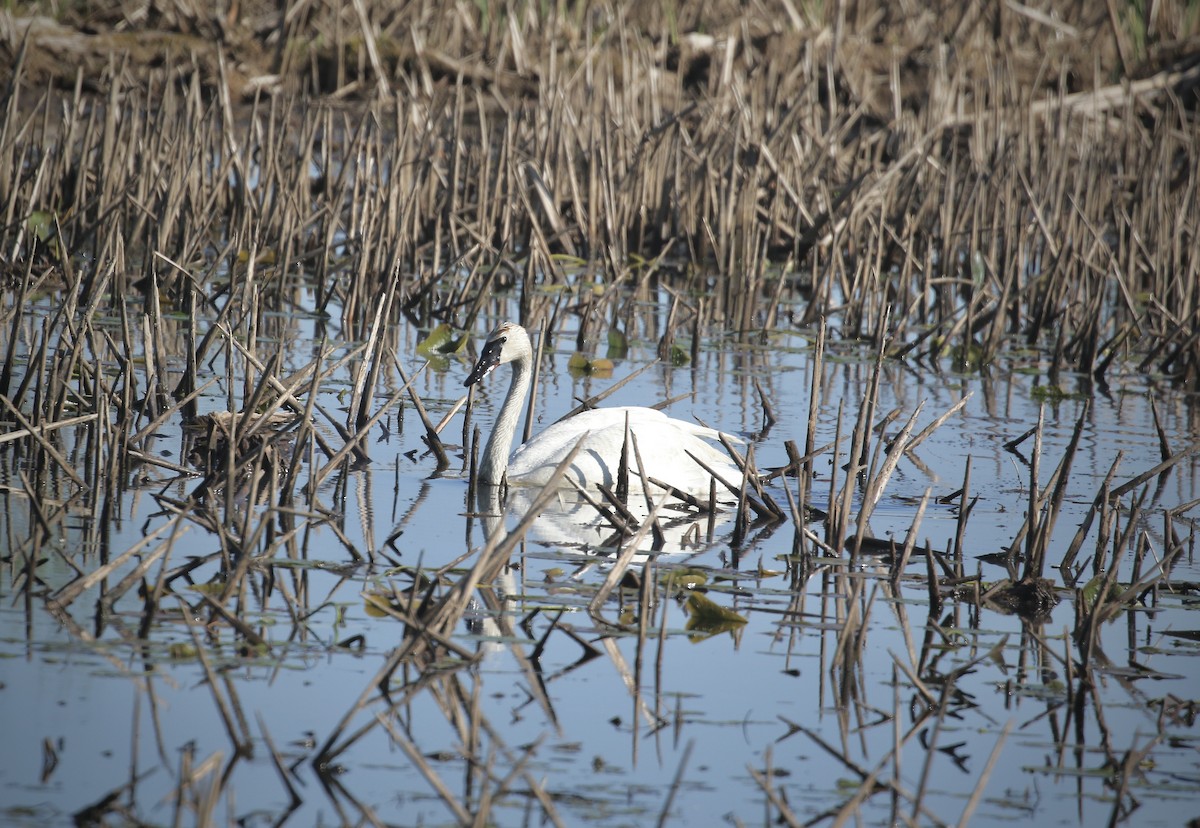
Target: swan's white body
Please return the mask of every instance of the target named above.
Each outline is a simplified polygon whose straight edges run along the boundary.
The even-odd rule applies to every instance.
[[[501,364],[513,363],[513,379],[481,458],[478,474],[480,482],[491,485],[545,485],[556,467],[581,438],[587,437],[566,476],[587,490],[598,484],[615,485],[627,427],[633,433],[646,475],[696,495],[708,495],[711,476],[693,457],[698,458],[733,486],[741,480],[741,472],[726,453],[707,441],[719,438],[718,431],[669,417],[664,412],[644,407],[624,407],[593,409],[553,424],[509,454],[520,413],[529,390],[531,378],[532,350],[527,332],[520,325],[505,323],[491,333],[466,384],[473,385]],[[641,489],[636,461],[629,451],[630,487]]]

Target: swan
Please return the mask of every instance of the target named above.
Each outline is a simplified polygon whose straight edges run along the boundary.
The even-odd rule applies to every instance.
[[[530,389],[533,354],[527,330],[518,324],[503,323],[488,336],[478,360],[464,383],[467,387],[477,383],[502,364],[512,363],[512,381],[488,440],[478,470],[478,481],[490,485],[547,485],[555,467],[586,434],[585,442],[563,480],[570,478],[581,487],[590,490],[598,484],[615,485],[627,426],[635,437],[646,475],[694,495],[708,495],[711,476],[693,457],[700,459],[730,484],[737,485],[743,473],[725,452],[707,441],[719,439],[720,431],[669,417],[661,411],[645,407],[620,407],[592,409],[553,424],[510,453],[519,415]],[[641,489],[636,461],[629,452],[629,487]]]

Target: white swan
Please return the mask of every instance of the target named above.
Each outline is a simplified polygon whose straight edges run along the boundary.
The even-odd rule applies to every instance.
[[[527,331],[519,325],[505,322],[489,335],[481,354],[464,385],[475,384],[501,364],[513,363],[512,382],[485,448],[478,472],[479,482],[492,485],[546,485],[555,467],[586,433],[587,438],[567,475],[583,488],[592,489],[597,483],[614,486],[627,426],[635,437],[646,475],[695,495],[708,495],[711,476],[693,457],[699,458],[730,484],[738,485],[743,475],[727,454],[706,441],[718,439],[718,431],[669,417],[664,412],[646,407],[615,407],[589,410],[553,424],[509,454],[521,409],[530,389],[532,363],[532,349]],[[628,456],[630,488],[641,489],[637,465],[631,450]],[[719,494],[727,490],[718,483]]]

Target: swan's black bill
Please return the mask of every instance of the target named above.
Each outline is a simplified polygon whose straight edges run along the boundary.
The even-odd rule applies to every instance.
[[[504,338],[496,338],[487,342],[478,360],[464,384],[468,386],[475,384],[497,367],[500,363],[501,352],[505,341]]]

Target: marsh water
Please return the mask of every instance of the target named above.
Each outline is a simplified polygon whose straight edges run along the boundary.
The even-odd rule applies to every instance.
[[[487,799],[494,825],[543,824],[543,811],[565,824],[767,824],[777,799],[801,822],[844,811],[861,823],[1011,824],[1088,825],[1134,808],[1138,825],[1176,825],[1195,815],[1200,785],[1194,708],[1200,677],[1194,543],[1175,562],[1168,581],[1101,629],[1093,690],[1080,701],[1064,659],[1072,659],[1076,595],[1050,570],[1061,600],[1047,617],[1026,620],[955,594],[931,614],[924,556],[914,556],[893,589],[884,557],[814,554],[798,573],[793,523],[755,524],[736,538],[731,520],[683,519],[661,553],[638,557],[632,569],[687,574],[657,591],[638,628],[639,589],[614,591],[601,613],[624,628],[599,623],[586,609],[616,556],[609,535],[574,497],[550,505],[454,631],[444,671],[385,676],[401,704],[367,703],[404,626],[373,607],[371,596],[403,594],[417,569],[461,572],[494,529],[468,502],[461,409],[442,429],[453,465],[438,473],[413,406],[405,403],[374,428],[368,463],[322,482],[290,554],[258,563],[244,616],[265,643],[252,648],[203,611],[219,541],[198,524],[177,528],[167,551],[140,574],[148,582],[195,561],[185,578],[176,578],[151,629],[138,629],[145,602],[135,588],[106,604],[106,592],[138,565],[139,555],[57,613],[43,599],[163,529],[170,515],[160,498],[185,499],[197,477],[140,463],[111,514],[71,512],[31,571],[16,564],[33,516],[19,462],[4,462],[0,493],[0,534],[8,551],[0,588],[0,678],[6,750],[0,752],[1,820],[10,825],[65,824],[102,811],[131,823],[454,824],[453,800],[469,809]],[[880,412],[920,410],[918,430],[968,394],[969,402],[899,464],[869,525],[870,535],[903,543],[927,489],[937,499],[961,489],[968,464],[973,506],[963,542],[963,570],[992,583],[1006,571],[983,557],[1011,546],[1029,504],[1031,440],[1006,448],[1044,416],[1040,473],[1044,485],[1086,403],[1090,404],[1051,551],[1065,549],[1119,452],[1118,482],[1154,467],[1161,458],[1151,399],[1170,445],[1183,448],[1199,431],[1196,401],[1139,372],[1122,373],[1103,392],[1066,375],[1048,401],[1037,352],[1026,352],[978,371],[886,360],[880,372]],[[657,363],[604,404],[645,404],[686,393],[669,413],[702,420],[753,443],[760,469],[785,464],[784,440],[803,440],[812,376],[814,331],[781,329],[768,338],[707,338],[686,364]],[[635,329],[609,377],[570,372],[573,336],[548,339],[536,398],[535,429],[655,358],[655,342]],[[871,347],[842,343],[828,350],[816,443],[830,443],[861,403],[874,359]],[[1144,574],[1163,552],[1164,511],[1195,498],[1200,464],[1193,455],[1150,484],[1136,531],[1145,536]],[[344,351],[325,319],[300,307],[258,343],[296,368],[311,358],[322,335]],[[434,423],[462,396],[472,347],[426,365],[414,384]],[[958,522],[958,497],[929,504],[917,529],[920,544],[949,549]],[[185,469],[195,439],[175,419],[158,429],[146,452]],[[410,377],[426,361],[416,352],[427,331],[397,325],[386,336]],[[480,390],[471,418],[485,433],[508,383],[500,370]],[[688,586],[739,619],[707,626],[688,614]],[[217,362],[200,410],[222,411],[238,394]],[[81,466],[89,462],[82,428],[60,430],[62,452]],[[348,374],[322,383],[321,404],[337,410],[352,383]],[[326,765],[312,761],[335,733],[364,730]],[[820,456],[812,504],[827,506],[832,454]],[[938,717],[905,668],[936,698],[944,676],[971,662],[940,700]],[[494,299],[492,322],[517,312],[515,296]],[[872,787],[871,772],[893,779],[907,794]],[[777,419],[764,431],[757,380]],[[395,374],[380,379],[379,401],[403,383]],[[1194,530],[1185,515],[1166,518],[1185,539]],[[511,526],[525,502],[516,491],[505,512]],[[30,306],[24,325],[51,311],[50,301]],[[861,631],[852,644],[841,640],[849,618]]]

